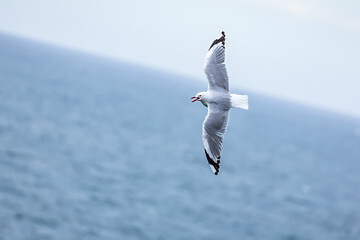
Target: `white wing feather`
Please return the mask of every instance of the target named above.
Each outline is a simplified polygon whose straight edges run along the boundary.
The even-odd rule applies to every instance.
[[[216,104],[208,104],[208,113],[203,123],[203,142],[206,156],[211,168],[215,174],[218,174],[220,165],[219,166],[220,160],[220,156],[222,147],[223,139],[227,126],[228,122],[229,110],[225,110],[219,109]]]
[[[229,90],[228,74],[227,73],[224,61],[225,61],[225,50],[224,46],[220,43],[219,43],[210,48],[205,58],[204,69],[204,70],[209,82],[208,89],[211,90],[220,91],[224,91],[228,92]]]

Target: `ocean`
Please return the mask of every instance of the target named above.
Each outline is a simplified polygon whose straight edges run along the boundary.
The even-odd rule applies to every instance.
[[[233,93],[249,94],[249,110],[232,109],[228,128],[224,141],[220,172],[217,177],[210,171],[202,145],[202,123],[208,110],[199,103],[191,103],[190,98],[207,87],[205,76],[203,82],[186,77],[124,62],[95,56],[0,33],[0,240],[81,239],[158,239],[186,239],[337,240],[360,240],[360,120],[355,118],[230,87]]]

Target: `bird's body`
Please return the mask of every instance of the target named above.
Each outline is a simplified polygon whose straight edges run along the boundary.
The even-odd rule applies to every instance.
[[[200,100],[203,104],[204,106],[208,107],[208,104],[214,104],[218,106],[220,108],[224,110],[229,110],[231,107],[231,96],[228,92],[224,92],[212,91],[210,90],[206,92],[203,92],[203,96],[202,100]]]
[[[208,91],[199,93],[193,98],[192,96],[193,102],[199,100],[204,106],[208,107],[208,113],[203,123],[203,141],[206,157],[209,164],[216,176],[218,174],[220,166],[220,155],[222,147],[223,137],[227,127],[229,115],[229,111],[231,107],[235,107],[239,108],[248,109],[248,99],[247,95],[229,94],[229,86],[228,77],[224,62],[225,58],[225,33],[222,31],[222,37],[215,40],[210,47],[205,59],[204,69],[208,79]]]

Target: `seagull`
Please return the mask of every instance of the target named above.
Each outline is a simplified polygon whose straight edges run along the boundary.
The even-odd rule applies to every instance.
[[[206,107],[208,107],[208,113],[203,123],[203,131],[202,136],[205,153],[205,155],[211,169],[215,175],[218,175],[220,166],[220,157],[224,135],[227,128],[230,108],[239,108],[248,110],[248,95],[229,94],[229,83],[228,76],[225,65],[225,33],[223,30],[220,38],[214,40],[209,49],[205,58],[204,70],[208,80],[208,90],[205,92],[200,92],[191,98],[192,102],[199,101]]]

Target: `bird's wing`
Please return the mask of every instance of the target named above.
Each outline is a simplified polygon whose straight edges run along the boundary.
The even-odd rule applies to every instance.
[[[206,75],[208,79],[209,84],[208,86],[209,90],[224,91],[228,92],[229,88],[228,77],[224,61],[225,61],[225,46],[224,48],[225,40],[225,35],[224,32],[221,38],[214,40],[205,58],[204,69]]]
[[[220,155],[222,147],[223,137],[225,133],[227,126],[228,122],[229,110],[223,110],[218,107],[216,103],[210,103],[208,109],[208,113],[203,123],[203,141],[205,152],[206,157],[211,168],[213,172],[217,175],[219,171],[220,163]]]

